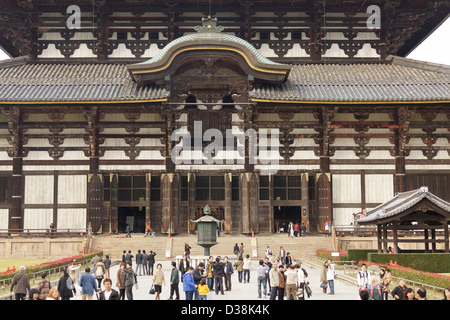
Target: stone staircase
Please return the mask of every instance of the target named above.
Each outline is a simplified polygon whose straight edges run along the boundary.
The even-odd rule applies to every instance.
[[[330,237],[318,236],[313,236],[290,238],[285,234],[257,235],[253,237],[245,235],[223,235],[217,238],[218,244],[212,247],[210,251],[213,256],[221,255],[222,257],[226,255],[233,255],[233,248],[236,243],[244,245],[244,255],[249,254],[251,258],[261,258],[265,256],[266,247],[269,245],[274,255],[278,256],[280,246],[283,246],[286,251],[289,252],[294,259],[300,259],[308,254],[314,255],[317,249],[332,250],[332,241]],[[185,242],[191,246],[191,256],[202,256],[204,252],[203,247],[197,245],[197,234],[189,234],[175,235],[170,237],[163,235],[159,235],[154,238],[144,238],[142,234],[132,234],[132,238],[125,238],[124,236],[98,235],[93,238],[91,247],[91,251],[99,250],[109,255],[113,259],[121,259],[123,250],[131,250],[134,256],[138,249],[148,251],[152,250],[157,253],[156,259],[172,259],[183,254]]]

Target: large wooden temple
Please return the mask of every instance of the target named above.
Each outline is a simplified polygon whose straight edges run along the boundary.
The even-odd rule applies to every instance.
[[[0,230],[46,229],[52,222],[56,228],[84,229],[90,224],[94,232],[111,233],[121,232],[129,222],[137,233],[148,223],[156,233],[192,233],[196,225],[189,222],[198,218],[206,204],[210,205],[213,216],[224,221],[223,230],[227,233],[275,233],[289,221],[305,223],[310,233],[323,231],[326,222],[342,225],[352,224],[355,213],[376,207],[398,193],[424,186],[440,198],[450,202],[450,67],[410,60],[405,57],[446,19],[450,10],[448,1],[402,0],[375,1],[341,0],[140,0],[76,0],[77,10],[68,10],[68,1],[18,0],[0,0],[0,45],[12,58],[0,62]],[[193,161],[174,162],[172,155],[177,143],[172,134],[179,129],[189,131],[215,129],[225,134],[227,129],[266,131],[278,137],[276,173],[264,173],[264,159],[261,153],[251,162],[248,138],[238,159],[210,164],[202,154]],[[379,17],[380,25],[373,27],[367,22]],[[80,28],[69,28],[69,22],[78,20]],[[225,155],[217,151],[212,156],[216,159]],[[368,13],[369,4],[376,8]]]

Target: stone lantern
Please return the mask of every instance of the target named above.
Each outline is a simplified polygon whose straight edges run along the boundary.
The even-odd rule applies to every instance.
[[[210,247],[211,247],[217,244],[216,240],[217,234],[217,223],[222,221],[216,219],[210,215],[211,210],[209,206],[210,205],[206,205],[203,210],[204,215],[200,218],[196,220],[191,220],[192,222],[197,223],[197,228],[198,240],[197,245],[204,247],[204,256],[210,256]]]

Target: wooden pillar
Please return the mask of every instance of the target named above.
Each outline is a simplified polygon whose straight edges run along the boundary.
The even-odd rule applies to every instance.
[[[274,218],[274,208],[273,204],[274,198],[274,190],[273,186],[274,180],[273,175],[269,175],[269,207],[270,227],[270,232],[274,232],[276,233],[278,231],[275,225]]]
[[[23,165],[23,158],[24,154],[23,145],[23,131],[20,127],[23,121],[23,116],[19,106],[13,106],[11,107],[5,107],[5,113],[7,120],[8,130],[10,134],[9,143],[12,147],[7,150],[8,154],[12,159],[12,179],[11,202],[11,207],[9,214],[8,228],[17,230],[22,232],[24,224],[23,199],[24,188]]]
[[[382,236],[382,227],[379,223],[377,226],[377,241],[378,253],[382,253],[382,241],[383,243]]]
[[[146,173],[146,195],[145,199],[146,203],[145,214],[146,228],[148,223],[152,229],[153,230],[151,222],[151,173]]]
[[[232,174],[227,172],[224,176],[225,182],[225,208],[224,206],[225,233],[231,233],[232,227]]]
[[[429,233],[428,229],[424,229],[424,238],[425,252],[428,253],[429,251],[429,243],[428,241],[429,237]]]
[[[161,175],[162,201],[162,221],[161,232],[174,234],[178,233],[179,227],[179,212],[178,208],[179,198],[179,175],[174,173],[166,173]]]
[[[196,175],[193,173],[188,173],[188,223],[189,229],[188,227],[188,232],[193,233],[195,232],[196,223],[191,223],[190,220],[196,220],[196,208],[195,203],[196,191],[195,187],[196,181]]]
[[[308,173],[302,173],[301,178],[301,197],[303,205],[302,206],[301,219],[301,223],[305,223],[306,231],[309,232],[309,177]]]
[[[395,220],[393,223],[393,233],[394,249],[394,253],[397,254],[398,252],[398,232],[397,223]]]
[[[111,173],[109,179],[110,177],[110,189],[111,187],[110,196],[110,212],[111,228],[110,232],[113,233],[118,233],[118,179],[118,174],[116,173]]]
[[[388,253],[388,231],[387,224],[383,224],[385,225],[382,225],[383,231],[383,240],[384,248],[383,252],[386,253]]]
[[[432,245],[432,253],[436,253],[436,231],[435,229],[431,229]]]
[[[444,230],[445,248],[445,252],[448,253],[449,253],[449,221],[444,221],[443,227],[444,225]]]
[[[241,212],[242,220],[242,233],[246,233],[251,234],[252,232],[256,233],[259,232],[259,225],[258,202],[257,190],[258,191],[257,175],[253,173],[242,173],[241,176],[241,200],[242,206]]]

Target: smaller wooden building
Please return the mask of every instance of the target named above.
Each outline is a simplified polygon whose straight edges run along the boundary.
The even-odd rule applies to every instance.
[[[398,242],[423,242],[425,245],[425,252],[429,252],[429,244],[431,243],[433,253],[436,252],[436,243],[445,243],[445,252],[449,253],[449,234],[450,212],[450,204],[429,192],[428,187],[423,187],[407,192],[399,193],[392,199],[369,211],[366,216],[357,220],[358,225],[376,224],[378,233],[378,252],[382,252],[387,253],[388,245],[388,231],[392,231],[394,253],[398,253],[399,249]],[[399,239],[399,231],[413,231],[424,230],[424,239],[414,239],[410,237],[403,239]],[[437,239],[437,231],[443,231],[444,239]]]

